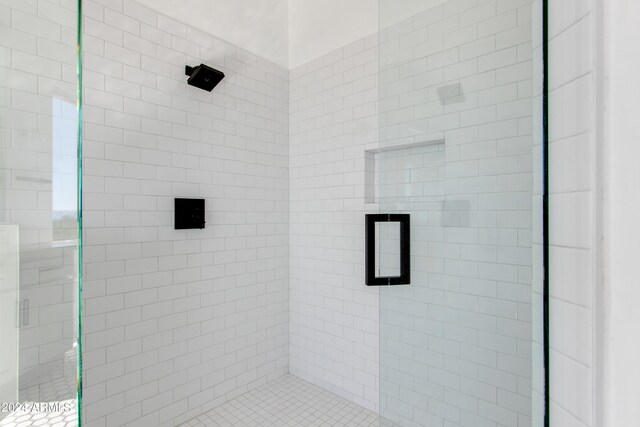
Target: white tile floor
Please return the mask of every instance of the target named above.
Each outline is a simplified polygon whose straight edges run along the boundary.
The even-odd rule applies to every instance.
[[[286,375],[223,404],[185,423],[182,427],[205,427],[222,426],[226,427],[301,426],[390,426],[391,424],[379,423],[377,414],[367,409],[292,375]]]
[[[18,410],[8,414],[0,412],[0,427],[77,427],[76,395],[77,381],[77,352],[75,348],[66,352],[64,360],[59,369],[53,369],[38,373],[37,381],[28,387],[19,390],[20,402],[24,404],[25,410]],[[50,404],[50,408],[60,408],[50,412],[40,412],[43,403]]]
[[[60,411],[44,412],[36,412],[32,409],[15,411],[8,414],[4,419],[0,420],[0,427],[77,427],[76,399],[63,401],[54,402],[60,409]],[[33,402],[24,402],[26,408],[33,408]]]
[[[50,368],[44,371],[36,372],[37,378],[24,381],[22,375],[19,381],[33,384],[27,387],[21,387],[19,391],[19,397],[21,402],[55,402],[68,400],[74,398],[77,393],[77,350],[74,348],[66,352],[64,359],[60,365],[53,369]]]

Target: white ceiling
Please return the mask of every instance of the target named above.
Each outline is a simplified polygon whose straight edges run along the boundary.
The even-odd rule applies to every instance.
[[[232,44],[259,55],[287,68],[289,59],[288,46],[288,0],[136,0],[141,3],[164,14],[172,17],[218,37]]]
[[[293,68],[377,31],[379,24],[383,27],[399,21],[441,3],[446,0],[179,0],[136,0],[151,8],[180,20],[287,68]]]
[[[294,68],[320,56],[376,32],[378,27],[378,0],[289,0],[289,68]]]
[[[446,0],[289,0],[289,67],[294,68],[320,56],[366,36],[376,33],[379,27],[384,28],[437,5],[442,4]]]

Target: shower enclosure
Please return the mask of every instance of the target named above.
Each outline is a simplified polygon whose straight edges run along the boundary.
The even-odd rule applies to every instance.
[[[366,408],[383,426],[548,427],[548,258],[547,193],[546,0],[378,0],[379,20],[365,36],[290,70],[224,40],[131,0],[86,2],[86,170],[87,217],[86,282],[101,282],[86,291],[86,423],[110,425],[176,425],[289,373]],[[81,424],[82,143],[81,0],[0,0],[0,405],[0,425]],[[202,197],[207,208],[206,230],[174,230],[174,197]],[[202,63],[221,68],[226,76],[211,94],[188,86],[184,67]]]
[[[372,188],[369,206],[380,214],[410,217],[410,284],[385,283],[380,288],[380,354],[379,412],[383,421],[402,426],[545,426],[543,335],[543,258],[542,197],[543,170],[542,49],[542,3],[528,0],[403,2],[380,0],[379,63],[379,146],[365,153]],[[402,236],[382,222],[377,232],[376,269],[380,276],[400,276]]]
[[[81,341],[80,318],[80,273],[82,263],[80,229],[80,153],[79,30],[79,1],[5,1],[0,4],[0,371],[0,426],[58,425],[75,426],[78,420],[79,370]]]

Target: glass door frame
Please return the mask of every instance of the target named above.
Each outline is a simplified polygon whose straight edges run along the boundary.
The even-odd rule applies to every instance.
[[[77,300],[78,314],[77,363],[77,401],[76,405],[77,421],[78,427],[82,425],[83,366],[83,336],[82,321],[83,305],[82,301],[83,295],[82,289],[83,277],[83,188],[82,184],[83,172],[83,71],[83,51],[82,47],[83,17],[82,0],[77,0],[77,114],[78,119],[77,128],[77,210],[78,244],[78,302]]]
[[[549,0],[542,0],[542,85],[542,167],[543,171],[542,200],[542,211],[543,221],[542,225],[543,275],[543,352],[544,384],[544,427],[550,427],[550,327],[550,280],[549,276],[550,268],[550,259],[549,196],[549,80]]]

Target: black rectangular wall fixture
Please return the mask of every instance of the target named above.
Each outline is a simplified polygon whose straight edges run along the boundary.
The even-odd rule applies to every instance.
[[[376,286],[403,285],[410,284],[410,214],[367,214],[365,220],[365,280],[367,286]],[[375,226],[379,222],[398,222],[400,225],[400,276],[376,276],[375,263],[376,257],[375,251],[376,247]]]
[[[204,64],[193,67],[185,66],[185,74],[189,77],[187,81],[188,84],[210,92],[225,76],[223,72],[215,69]]]
[[[205,229],[205,203],[204,199],[198,199],[176,198],[174,203],[175,219],[175,229]]]

